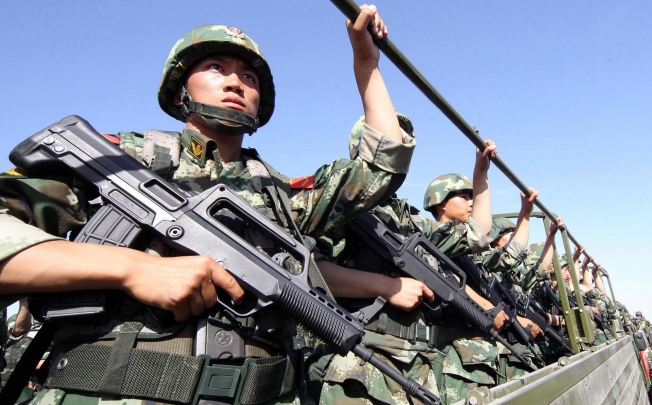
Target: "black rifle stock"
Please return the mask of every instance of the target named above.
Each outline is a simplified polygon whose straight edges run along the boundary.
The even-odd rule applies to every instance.
[[[311,287],[308,281],[308,269],[310,254],[307,248],[240,198],[226,186],[220,184],[194,197],[158,176],[100,135],[82,117],[70,116],[25,140],[10,153],[10,161],[30,175],[56,170],[70,170],[79,178],[95,185],[103,203],[102,207],[82,230],[76,240],[82,242],[125,247],[136,246],[141,233],[157,236],[182,252],[211,257],[234,276],[250,297],[248,305],[232,307],[227,296],[217,300],[237,316],[246,316],[272,304],[277,305],[343,356],[350,350],[400,384],[408,394],[427,404],[439,404],[439,398],[414,381],[379,360],[372,351],[360,344],[365,331],[362,323],[319,290]],[[263,254],[213,217],[216,211],[227,209],[261,232],[302,264],[302,273],[292,275],[273,259]],[[49,319],[102,311],[99,306],[90,309],[79,303],[53,309],[49,314]]]
[[[354,231],[380,255],[394,264],[400,270],[411,277],[422,282],[433,291],[437,300],[444,306],[451,306],[461,313],[468,322],[484,334],[499,341],[512,352],[515,357],[529,367],[534,368],[528,358],[510,344],[493,329],[495,314],[484,309],[465,292],[466,274],[421,233],[415,233],[406,240],[397,235],[375,216],[370,213],[366,213],[350,221],[347,225]],[[460,282],[458,286],[430,265],[427,261],[416,252],[416,247],[420,247],[440,261],[460,278]]]

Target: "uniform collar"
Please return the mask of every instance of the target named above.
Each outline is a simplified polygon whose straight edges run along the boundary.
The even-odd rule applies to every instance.
[[[183,132],[181,139],[184,151],[191,159],[195,163],[203,167],[208,159],[219,161],[216,142],[207,136],[200,133],[194,130],[186,128]]]

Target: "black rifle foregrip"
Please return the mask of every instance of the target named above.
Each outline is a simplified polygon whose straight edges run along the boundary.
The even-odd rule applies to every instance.
[[[347,333],[347,329],[340,319],[334,315],[331,311],[324,309],[322,305],[317,304],[314,299],[308,296],[308,293],[288,283],[283,289],[278,301],[281,308],[318,337],[328,344],[340,354],[344,355],[351,350],[359,338],[359,334]]]
[[[494,317],[490,314],[469,296],[465,293],[463,294],[454,294],[453,302],[448,303],[455,308],[473,325],[485,334],[489,334],[493,328],[493,321]]]

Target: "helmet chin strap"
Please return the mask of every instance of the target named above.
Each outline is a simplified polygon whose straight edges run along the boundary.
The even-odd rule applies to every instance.
[[[181,105],[182,112],[186,117],[192,112],[198,114],[206,124],[215,130],[226,135],[237,136],[246,133],[253,134],[257,129],[259,124],[258,119],[242,112],[222,107],[197,102],[192,99],[185,86],[182,86],[181,95],[182,107]],[[222,122],[227,121],[237,125],[232,125]]]

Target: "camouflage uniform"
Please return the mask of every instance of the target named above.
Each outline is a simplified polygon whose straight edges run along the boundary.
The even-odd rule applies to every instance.
[[[457,355],[450,355],[458,361],[444,361],[434,342],[428,342],[425,331],[433,327],[430,319],[418,308],[407,313],[388,304],[367,323],[363,344],[373,349],[380,359],[423,385],[435,394],[440,393],[443,363],[447,369],[456,368],[461,361]],[[309,360],[312,397],[319,398],[319,404],[341,403],[360,404],[412,404],[400,386],[367,363],[360,365],[360,361],[350,354],[346,356],[335,355],[322,345]],[[466,223],[437,223],[420,215],[419,210],[394,196],[371,211],[395,233],[405,238],[420,231],[447,254],[458,255],[487,247],[487,240],[479,225],[472,219]],[[319,238],[318,245],[326,259],[354,269],[383,274],[390,277],[401,277],[402,273],[378,255],[354,232],[341,228]],[[354,127],[350,139],[350,152],[352,157],[356,156],[359,143],[359,130],[364,121],[363,116]],[[353,311],[370,304],[373,300],[339,298],[339,303]],[[397,114],[405,131],[410,132],[411,126],[404,116]],[[464,347],[461,352],[469,352]]]
[[[632,323],[630,318],[630,314],[627,307],[625,305],[618,301],[616,301],[619,314],[620,314],[621,320],[623,327],[625,333],[631,333],[633,330]]]
[[[518,267],[528,255],[528,248],[517,241],[512,239],[509,243],[501,248],[497,246],[473,256],[473,261],[486,273],[491,273],[518,299],[524,300],[528,297],[521,285],[524,277]],[[500,361],[500,370],[497,383],[500,384],[529,373],[531,369],[526,367],[517,359],[512,356],[510,351],[506,348],[501,352]],[[490,241],[496,241],[504,235],[515,230],[516,225],[505,218],[497,218],[492,220],[492,228],[490,234]],[[516,341],[513,346],[528,357],[534,358],[534,355],[528,347]]]
[[[597,288],[594,288],[586,294],[588,298],[592,300],[594,305],[599,311],[604,323],[605,327],[603,330],[608,341],[609,340],[615,337],[612,323],[611,322],[611,316],[609,313],[608,309],[610,305],[610,301],[606,294],[601,294]]]
[[[365,124],[358,158],[354,160],[339,159],[318,169],[314,174],[314,187],[292,188],[289,178],[262,170],[252,151],[244,149],[240,161],[224,163],[213,140],[188,128],[181,134],[170,132],[166,134],[180,143],[180,154],[177,165],[173,162],[169,169],[157,171],[193,195],[201,192],[219,183],[225,184],[247,202],[272,220],[278,222],[275,212],[284,212],[277,199],[260,189],[260,182],[269,182],[271,174],[281,181],[280,191],[289,194],[292,218],[302,234],[318,236],[374,206],[383,195],[391,195],[404,179],[415,143],[413,138],[403,132],[403,143],[399,144]],[[91,192],[75,179],[63,173],[49,173],[39,178],[31,178],[15,170],[0,176],[0,222],[4,231],[0,245],[0,261],[29,247],[45,241],[64,238],[69,231],[75,236],[89,219],[88,202]],[[158,328],[141,304],[125,297],[120,309],[128,308],[127,315],[98,322],[74,320],[62,325],[54,343],[83,339],[85,345],[110,345],[117,333],[134,327],[135,322],[146,325],[138,334],[135,351],[172,340],[175,344],[172,355],[192,360],[192,338],[195,328],[194,321],[178,323],[169,328]],[[292,322],[275,307],[271,305],[243,323],[243,331],[256,326],[247,336],[256,335],[246,341],[253,344],[254,357],[287,356],[296,330]],[[94,392],[71,391],[53,387],[49,383],[58,370],[52,366],[46,386],[33,403],[37,405],[95,404],[148,405],[167,402],[156,402],[158,391],[157,382],[151,383],[157,391],[147,399],[138,399],[125,395],[121,397],[101,396]],[[225,38],[237,44],[232,50],[241,54],[243,43],[253,50],[249,59],[255,68],[265,61],[253,41],[234,27],[206,26],[192,31],[175,45],[169,59],[189,41],[194,43],[216,31],[222,36],[227,30],[238,34]],[[147,153],[149,131],[143,135],[124,131],[120,136],[120,147],[152,170],[155,159]],[[285,394],[269,399],[262,403],[298,403],[295,389]],[[265,93],[261,93],[260,122],[266,122],[273,108],[273,99],[265,104]],[[249,233],[244,235],[247,240],[262,249],[269,247],[260,237]],[[59,361],[58,347],[54,347],[54,365]],[[159,103],[173,116],[163,97]],[[161,92],[168,91],[164,75]],[[166,66],[165,74],[176,74]],[[100,342],[95,339],[99,335],[105,338]],[[225,49],[208,49],[214,53]],[[274,392],[279,387],[273,386],[268,389]],[[254,337],[270,344],[260,343]],[[279,215],[281,222],[286,217]],[[265,86],[261,81],[261,91]]]
[[[499,354],[508,350],[496,341],[487,339],[474,329],[469,328],[465,325],[460,325],[460,320],[447,318],[445,327],[452,331],[451,335],[459,334],[460,338],[451,338],[452,342],[442,344],[437,347],[447,354],[436,360],[441,368],[441,376],[440,391],[442,395],[442,403],[453,403],[465,398],[468,391],[479,386],[493,386],[497,384],[500,374],[499,363]],[[473,194],[473,185],[470,179],[461,174],[449,173],[435,178],[429,185],[424,196],[424,209],[434,212],[435,206],[444,202],[451,193],[468,192]],[[506,260],[498,255],[492,257],[492,252],[488,248],[488,240],[484,246],[478,246],[468,249],[464,251],[459,251],[454,254],[444,249],[441,250],[449,256],[468,254],[482,255],[484,251],[488,252],[485,257],[490,261],[497,262]],[[478,224],[473,221],[477,227],[474,233],[477,237],[487,240],[485,233]]]

